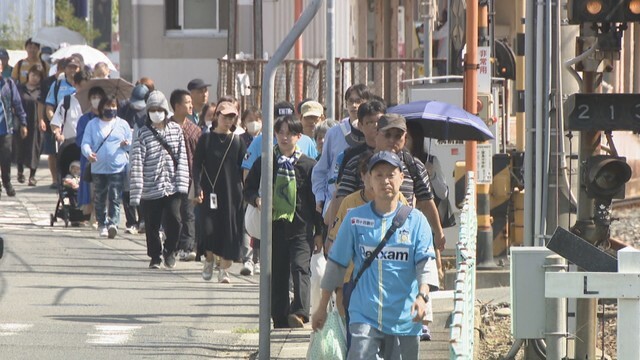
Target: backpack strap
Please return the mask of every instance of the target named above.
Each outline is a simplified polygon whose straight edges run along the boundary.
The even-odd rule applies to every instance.
[[[57,106],[58,103],[58,94],[61,84],[61,80],[57,79],[55,80],[54,91],[54,101]]]
[[[402,152],[402,157],[401,159],[407,167],[408,170],[411,176],[413,181],[416,182],[419,178],[420,180],[420,173],[418,169],[414,158],[412,154],[405,149],[402,149],[401,154]]]

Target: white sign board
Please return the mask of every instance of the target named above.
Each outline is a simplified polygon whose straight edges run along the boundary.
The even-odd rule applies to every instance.
[[[479,64],[477,77],[478,81],[478,92],[489,93],[491,92],[491,88],[492,66],[490,56],[491,52],[491,48],[488,46],[478,46],[478,64]]]
[[[545,296],[548,298],[629,298],[640,299],[640,274],[632,273],[614,273],[592,272],[577,272],[573,273],[545,273]]]
[[[492,184],[492,156],[493,152],[491,143],[485,144],[477,144],[477,171],[476,184]]]

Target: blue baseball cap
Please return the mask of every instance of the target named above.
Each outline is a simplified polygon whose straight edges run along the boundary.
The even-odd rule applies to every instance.
[[[400,169],[402,168],[402,163],[398,155],[393,152],[389,151],[381,151],[374,154],[369,161],[367,169],[369,173],[378,163],[385,162],[391,165]]]
[[[130,100],[131,105],[139,109],[141,109],[145,107],[145,98],[148,93],[149,93],[149,89],[145,85],[141,84],[137,84],[134,88],[131,93]]]

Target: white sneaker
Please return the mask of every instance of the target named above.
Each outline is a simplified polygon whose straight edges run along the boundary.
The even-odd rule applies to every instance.
[[[260,265],[259,263],[255,263],[253,267],[253,274],[256,275],[260,275]]]
[[[227,284],[231,282],[230,281],[228,274],[226,270],[220,269],[218,273],[218,282],[221,283]]]
[[[253,274],[254,268],[253,263],[250,259],[249,261],[244,262],[243,267],[240,272],[241,275],[248,276]]]
[[[196,253],[194,251],[190,251],[180,250],[178,254],[178,257],[180,261],[184,261],[187,262],[191,261],[195,261],[196,257]]]
[[[105,239],[109,235],[107,227],[101,227],[99,230],[99,236],[101,237],[105,237]]]
[[[204,262],[202,274],[203,279],[207,281],[211,280],[213,273],[214,261],[209,262],[205,260]]]
[[[179,250],[177,256],[180,261],[186,261],[185,259],[187,255],[187,253],[183,250]]]
[[[130,234],[134,235],[138,234],[138,228],[134,225],[127,228],[126,228],[125,232]]]

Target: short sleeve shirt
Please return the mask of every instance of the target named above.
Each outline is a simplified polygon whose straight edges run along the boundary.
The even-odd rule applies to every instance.
[[[425,217],[420,211],[413,209],[403,225],[396,230],[378,256],[364,272],[351,296],[349,311],[351,323],[364,323],[372,325],[386,334],[400,336],[418,335],[421,330],[421,323],[412,322],[411,307],[418,292],[416,265],[423,261],[435,258],[435,254],[430,226]],[[391,213],[382,215],[377,213],[370,202],[348,212],[339,230],[338,235],[329,253],[329,259],[346,268],[350,261],[354,261],[354,273],[358,272],[367,257],[372,253],[384,236],[400,206]]]

